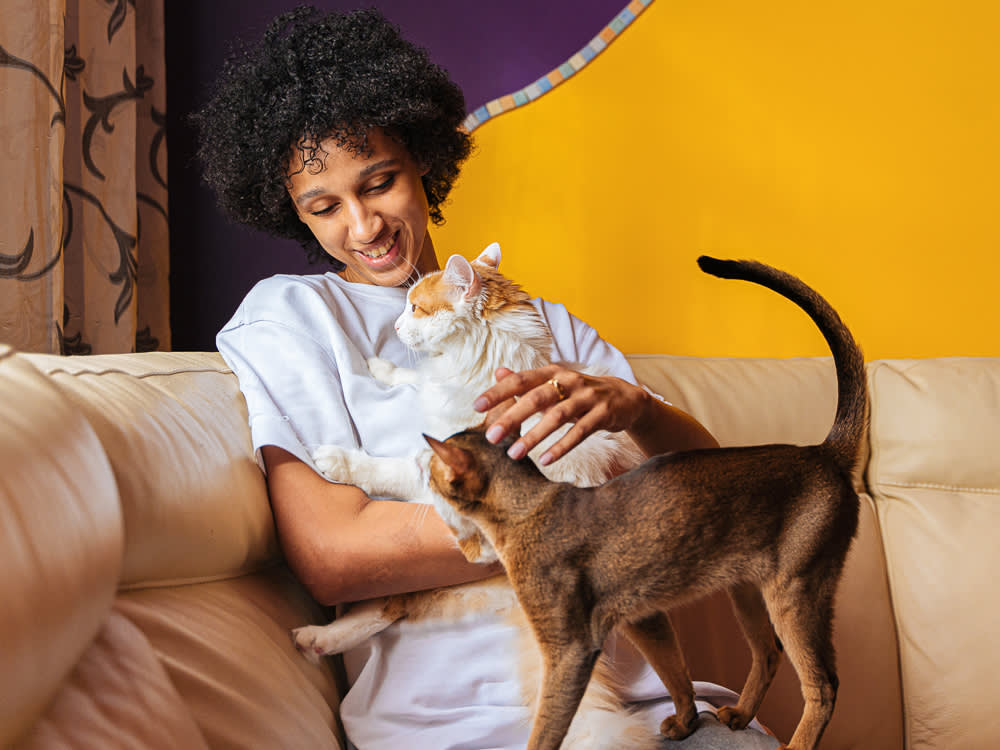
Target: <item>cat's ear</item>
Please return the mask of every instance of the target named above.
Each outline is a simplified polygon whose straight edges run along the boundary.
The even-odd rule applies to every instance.
[[[450,483],[466,475],[475,465],[475,461],[469,452],[461,448],[436,439],[425,434],[423,436],[430,447],[446,466],[447,470],[446,478]]]
[[[452,255],[448,260],[445,267],[443,279],[446,283],[461,289],[463,299],[467,301],[478,296],[481,288],[481,281],[469,261],[460,255]]]
[[[498,268],[501,258],[501,251],[499,243],[494,242],[484,249],[474,262],[482,264],[494,269]]]

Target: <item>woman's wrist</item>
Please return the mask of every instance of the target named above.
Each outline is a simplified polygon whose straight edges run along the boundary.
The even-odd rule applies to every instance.
[[[677,451],[713,448],[718,447],[718,442],[706,428],[692,416],[660,399],[642,387],[637,386],[643,393],[639,414],[627,432],[643,452],[648,456]]]

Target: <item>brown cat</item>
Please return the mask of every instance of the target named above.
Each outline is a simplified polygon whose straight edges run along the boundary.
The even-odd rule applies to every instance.
[[[658,456],[599,487],[583,488],[547,481],[529,461],[511,461],[504,445],[490,445],[480,428],[456,434],[444,442],[427,438],[435,453],[431,467],[431,487],[484,534],[496,550],[533,629],[544,659],[544,677],[528,750],[556,750],[560,746],[605,639],[612,627],[620,627],[650,662],[673,697],[678,712],[664,721],[660,732],[675,740],[688,736],[697,724],[691,681],[669,619],[670,608],[725,587],[752,651],[753,663],[737,706],[720,709],[718,718],[734,729],[745,727],[757,711],[776,670],[782,643],[798,675],[805,702],[804,713],[786,750],[814,750],[831,716],[838,686],[831,635],[834,593],[858,522],[859,502],[852,480],[867,429],[867,393],[863,354],[835,311],[818,294],[791,275],[752,261],[724,261],[701,257],[699,267],[715,276],[747,280],[770,288],[801,306],[820,328],[832,350],[839,379],[835,424],[822,444],[811,446],[775,445],[693,451]]]

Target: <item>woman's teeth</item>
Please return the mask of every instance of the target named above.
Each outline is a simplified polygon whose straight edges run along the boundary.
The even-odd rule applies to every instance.
[[[361,251],[366,257],[373,259],[378,259],[385,255],[392,247],[397,236],[394,234],[387,238],[381,245]]]

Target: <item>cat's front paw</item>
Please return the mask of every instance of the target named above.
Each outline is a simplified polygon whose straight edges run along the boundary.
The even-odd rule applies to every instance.
[[[667,717],[661,724],[660,729],[660,733],[664,736],[672,740],[681,740],[687,737],[696,729],[698,722],[697,712],[693,708],[683,716],[676,714]]]
[[[396,368],[392,362],[378,357],[372,357],[367,360],[368,368],[371,374],[375,379],[391,385],[393,380],[392,376]]]
[[[352,483],[352,450],[333,445],[325,445],[318,448],[313,454],[313,460],[320,472],[329,480],[342,483]]]
[[[325,626],[305,626],[291,630],[292,639],[297,650],[305,656],[312,663],[319,664],[322,657],[332,653],[336,653],[332,645],[325,642],[326,630]]]
[[[498,561],[498,556],[495,550],[487,539],[478,530],[470,536],[462,537],[457,538],[458,545],[466,559],[470,562],[478,564],[489,564]]]
[[[718,709],[717,716],[720,722],[726,725],[733,730],[742,730],[748,725],[752,717],[744,715],[744,713],[737,710],[737,708],[729,706],[725,706]]]

